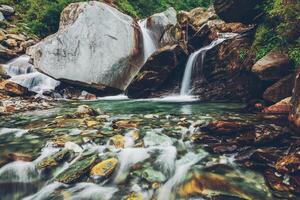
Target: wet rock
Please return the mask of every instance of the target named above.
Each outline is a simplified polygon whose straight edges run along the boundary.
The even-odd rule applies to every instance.
[[[97,111],[90,107],[86,105],[81,105],[77,108],[76,115],[80,117],[91,116],[97,116],[99,113]]]
[[[150,168],[143,170],[142,175],[143,178],[147,180],[147,181],[151,183],[156,182],[162,183],[166,181],[167,180],[165,176],[162,172],[154,170]]]
[[[125,129],[135,129],[139,127],[139,122],[137,121],[123,120],[119,120],[121,121],[115,121],[113,124],[113,128],[118,129],[124,128]]]
[[[212,7],[208,9],[201,7],[199,7],[194,9],[189,12],[182,11],[178,13],[177,18],[178,18],[178,22],[183,25],[186,24],[190,24],[197,29],[199,29],[202,25],[206,23],[210,20],[216,19],[217,17]]]
[[[285,98],[292,96],[292,91],[294,86],[295,80],[295,74],[291,74],[281,79],[277,82],[268,88],[266,90],[263,94],[263,99],[267,101],[275,103]]]
[[[127,200],[143,200],[143,194],[141,193],[136,193],[134,192],[130,194],[126,197],[124,198]]]
[[[6,16],[10,16],[14,14],[15,12],[14,8],[10,6],[6,5],[1,5],[0,8],[0,12],[4,14]]]
[[[181,63],[185,61],[187,57],[187,53],[183,45],[174,45],[172,46],[167,46],[157,50],[147,61],[139,72],[130,84],[127,89],[127,93],[129,97],[136,98],[145,98],[150,96],[154,92],[171,76],[173,71],[178,69]]]
[[[276,144],[280,143],[282,138],[286,136],[288,136],[288,131],[281,127],[273,125],[269,126],[261,127],[258,127],[256,128],[255,133],[255,144],[266,144],[271,143],[275,145]]]
[[[50,169],[54,167],[56,167],[62,162],[69,158],[71,155],[71,151],[67,149],[62,150],[50,156],[45,158],[36,165],[37,169]]]
[[[239,22],[243,23],[248,24],[255,22],[259,16],[260,16],[261,12],[258,8],[258,6],[261,1],[257,0],[250,0],[252,1],[246,0],[215,0],[214,3],[214,7],[217,14],[221,19],[227,22]]]
[[[179,188],[178,193],[182,198],[190,198],[194,196],[204,195],[205,196],[209,194],[207,193],[213,192],[229,194],[235,195],[238,197],[247,199],[251,199],[248,195],[244,193],[241,189],[233,185],[227,180],[222,176],[216,174],[210,173],[194,173],[192,177],[189,181]]]
[[[269,169],[265,171],[264,175],[269,185],[273,190],[281,192],[286,192],[290,191],[289,186],[283,183],[283,182],[282,178],[281,178],[277,176],[275,171]]]
[[[110,142],[109,143],[117,148],[124,148],[125,146],[125,137],[121,135],[116,135],[110,138]]]
[[[16,153],[9,153],[7,157],[8,157],[9,160],[14,161],[20,161],[31,162],[33,160],[33,156],[29,154],[14,152]]]
[[[217,145],[213,146],[213,149],[212,149],[214,153],[221,154],[227,153],[231,153],[235,152],[238,148],[238,146],[234,144],[219,144],[221,145]]]
[[[61,182],[66,184],[70,184],[75,182],[77,181],[85,175],[91,168],[95,162],[97,157],[98,156],[90,156],[92,157],[83,158],[80,160],[71,165],[68,169],[64,171],[55,178],[56,181]]]
[[[126,88],[133,77],[139,70],[143,60],[142,45],[140,45],[141,37],[140,29],[135,21],[131,17],[104,3],[95,1],[85,2],[71,4],[65,8],[61,15],[60,28],[57,33],[46,38],[36,45],[28,49],[27,53],[32,56],[36,68],[56,79],[71,84],[94,89],[97,91],[102,91],[106,88],[109,90],[122,92]],[[81,41],[85,41],[82,45]]]
[[[91,173],[90,171],[91,176],[95,176],[103,178],[110,176],[113,172],[118,164],[118,160],[114,158],[113,158],[102,161],[92,168]]]
[[[8,80],[0,82],[0,90],[4,91],[10,95],[20,96],[24,96],[29,94],[29,93],[28,89],[16,83],[12,82]]]
[[[155,40],[157,44],[160,44],[161,40],[162,39],[165,32],[169,27],[174,26],[177,24],[177,16],[176,18],[177,13],[175,9],[172,7],[161,13],[157,13],[147,18],[147,28],[152,31],[152,32],[154,36],[154,40]]]
[[[291,97],[288,97],[273,105],[264,109],[263,112],[263,113],[272,114],[286,114],[288,115],[290,113],[291,109]]]
[[[292,108],[291,112],[289,116],[289,119],[294,126],[297,133],[300,133],[299,128],[300,130],[300,73],[299,71],[296,78],[295,85],[293,90],[293,94],[291,102],[292,104]]]
[[[293,66],[291,61],[287,55],[281,52],[275,51],[273,51],[269,53],[264,57],[255,63],[252,68],[252,72],[255,74],[262,80],[268,81],[269,80],[278,80],[291,73],[293,69]]]
[[[220,121],[214,121],[216,122],[212,122],[207,125],[202,126],[201,129],[203,131],[211,133],[209,134],[224,135],[229,135],[241,133],[247,131],[255,130],[253,129],[256,128],[252,125],[243,123],[236,122]]]
[[[299,173],[300,171],[300,152],[296,152],[298,153],[291,153],[287,155],[282,157],[276,162],[275,166],[276,170],[282,173]]]

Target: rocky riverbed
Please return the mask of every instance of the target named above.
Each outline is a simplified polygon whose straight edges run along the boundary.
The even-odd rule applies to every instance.
[[[132,100],[115,100],[104,100],[80,102],[76,101],[64,102],[57,102],[55,108],[48,110],[31,111],[1,118],[0,123],[1,150],[0,191],[1,199],[22,199],[51,199],[75,198],[104,199],[188,199],[194,197],[208,199],[297,199],[299,192],[299,137],[283,126],[284,121],[278,116],[245,113],[242,104],[201,103],[191,102],[162,102],[157,99],[136,101]]]

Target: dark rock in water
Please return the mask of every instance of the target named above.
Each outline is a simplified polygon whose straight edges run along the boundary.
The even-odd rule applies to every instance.
[[[264,93],[263,96],[264,100],[275,103],[285,98],[292,96],[292,91],[294,86],[296,74],[291,74],[281,79],[277,82],[268,88],[267,89]]]
[[[256,21],[261,14],[261,11],[257,8],[259,4],[262,1],[258,0],[214,0],[214,7],[217,14],[221,19],[227,22],[239,22],[247,24],[250,24]]]
[[[179,67],[181,63],[184,63],[187,57],[187,53],[185,49],[182,45],[174,45],[172,46],[167,46],[158,50],[150,57],[136,76],[130,84],[127,89],[127,93],[129,97],[136,98],[145,98],[150,96],[154,92],[167,80],[174,70],[175,70]]]
[[[300,133],[300,72],[298,72],[298,74],[296,78],[295,85],[293,90],[293,94],[291,102],[292,104],[292,108],[291,112],[289,116],[289,119],[295,127],[296,132],[299,133]]]
[[[218,121],[214,122],[212,122],[205,126],[201,127],[201,130],[204,131],[211,133],[209,134],[224,135],[230,135],[237,134],[248,131],[254,130],[255,128],[253,125],[236,122]]]
[[[293,65],[291,61],[287,55],[281,52],[275,51],[273,51],[269,53],[264,57],[255,63],[252,68],[252,72],[258,76],[261,80],[268,81],[274,81],[278,80],[291,73],[292,73],[293,69]]]
[[[27,88],[24,87],[16,83],[6,80],[7,81],[4,81],[0,82],[0,90],[4,91],[10,95],[17,96],[24,96],[30,94]]]
[[[68,169],[57,176],[56,181],[61,182],[67,184],[73,183],[79,180],[83,176],[87,173],[88,173],[91,168],[95,162],[97,157],[98,156],[90,156],[92,157],[84,158],[78,161],[71,165]]]
[[[272,114],[284,114],[288,115],[290,113],[291,109],[291,97],[287,97],[289,98],[286,98],[275,104],[266,108],[262,111],[263,113]]]
[[[222,144],[218,144],[220,145],[215,145],[213,148],[213,152],[218,154],[231,153],[235,152],[238,148],[238,146],[234,144],[228,144],[224,145]]]

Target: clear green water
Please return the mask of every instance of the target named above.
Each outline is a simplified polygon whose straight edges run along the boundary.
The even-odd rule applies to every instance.
[[[193,143],[191,138],[196,130],[194,126],[214,120],[227,120],[244,121],[261,124],[270,123],[250,114],[245,114],[240,110],[245,106],[241,104],[203,103],[183,103],[127,100],[107,101],[102,101],[91,102],[58,102],[54,109],[41,111],[28,112],[0,118],[0,162],[2,166],[0,170],[0,200],[21,199],[25,197],[29,199],[129,199],[129,194],[135,194],[137,198],[131,199],[205,199],[211,196],[223,195],[228,199],[272,199],[270,192],[262,176],[255,172],[238,167],[234,162],[231,155],[222,156],[212,155],[204,151],[202,146]],[[44,157],[64,148],[64,143],[70,141],[76,143],[86,152],[91,152],[104,159],[114,157],[119,160],[118,166],[110,177],[101,181],[91,178],[88,173],[76,184],[61,184],[54,181],[55,177],[66,169],[72,161],[62,163],[50,172],[38,171],[35,166]],[[76,119],[67,119],[66,114],[74,114],[77,107],[82,104],[88,105],[104,113],[99,118],[91,117]],[[122,150],[109,145],[110,138],[116,135],[127,135],[136,130],[139,134],[139,139],[129,141]],[[21,153],[33,156],[32,162],[14,161],[8,159],[10,153]],[[136,126],[114,129],[113,125],[115,121],[132,121]],[[92,127],[88,127],[87,122],[96,122]],[[159,186],[155,186],[155,182],[160,182]]]

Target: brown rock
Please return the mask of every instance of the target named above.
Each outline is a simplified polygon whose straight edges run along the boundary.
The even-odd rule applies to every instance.
[[[288,97],[273,105],[264,109],[263,112],[269,114],[286,114],[288,115],[290,113],[291,109],[291,97]]]
[[[263,99],[267,101],[274,102],[274,103],[279,101],[285,98],[292,96],[292,91],[294,86],[296,74],[291,74],[281,79],[277,82],[268,88],[267,89],[264,93],[263,95]]]
[[[13,48],[18,46],[18,44],[16,40],[11,38],[6,40],[5,39],[5,43],[8,47]]]
[[[255,63],[252,68],[252,72],[256,74],[261,80],[278,80],[287,75],[291,73],[293,69],[293,66],[291,61],[287,55],[281,52],[277,51],[272,51],[269,53],[264,57]]]
[[[292,108],[291,112],[289,116],[289,120],[296,126],[296,130],[300,133],[300,99],[300,72],[298,72],[298,74],[296,78],[295,85],[293,90],[293,94],[291,102],[292,102]]]
[[[297,153],[289,154],[280,158],[276,163],[275,166],[276,170],[283,173],[296,173],[300,172],[300,156],[299,152]]]
[[[253,125],[236,122],[218,121],[214,122],[209,123],[207,126],[205,126],[201,127],[201,130],[204,131],[208,132],[212,134],[223,135],[229,135],[236,134],[248,131],[254,130],[254,126]]]
[[[4,91],[11,95],[15,95],[20,96],[28,95],[29,93],[28,89],[22,86],[8,80],[7,80],[0,82],[0,90]]]

